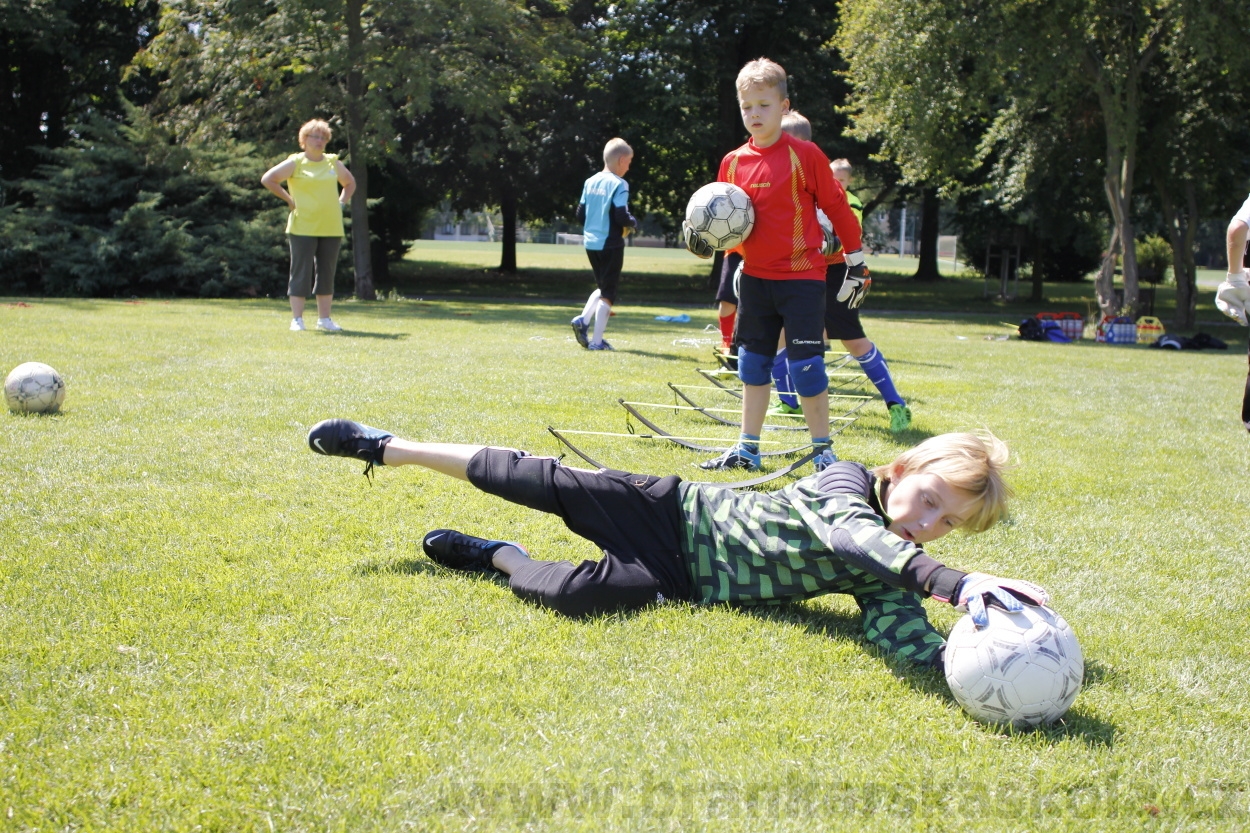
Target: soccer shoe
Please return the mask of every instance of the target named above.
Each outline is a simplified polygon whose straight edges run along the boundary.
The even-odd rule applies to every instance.
[[[744,469],[750,471],[758,470],[760,466],[760,453],[752,452],[737,444],[718,457],[699,464],[700,468],[707,470],[713,470]]]
[[[306,329],[304,322],[302,318],[293,318],[289,328],[292,331],[305,331]]]
[[[338,325],[330,318],[318,318],[316,325],[317,329],[325,332],[334,333],[342,332],[342,328]]]
[[[577,342],[581,347],[589,349],[590,345],[588,337],[588,326],[580,314],[571,320],[571,325]]]
[[[371,475],[374,465],[383,465],[383,455],[385,447],[394,438],[392,434],[345,419],[329,419],[318,423],[311,428],[308,435],[308,445],[314,452],[325,455],[352,458],[368,462],[364,472],[367,478]]]
[[[614,351],[614,348],[605,339],[600,341],[589,344],[588,349],[595,351]]]
[[[423,540],[422,546],[425,553],[430,559],[443,566],[461,571],[495,571],[492,561],[493,553],[508,542],[479,538],[448,529],[438,529],[427,533]]]
[[[813,463],[817,472],[821,472],[837,461],[838,463],[838,458],[830,447],[825,447],[813,458]]]
[[[911,426],[912,415],[909,407],[900,403],[896,403],[889,406],[890,422],[890,430],[894,433],[898,433],[906,430]]]
[[[775,402],[766,413],[769,416],[802,416],[802,411],[801,407],[793,407],[788,405],[783,402]]]

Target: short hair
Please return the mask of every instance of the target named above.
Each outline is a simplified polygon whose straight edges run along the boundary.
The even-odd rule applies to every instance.
[[[786,99],[788,95],[787,88],[787,77],[785,71],[778,63],[762,57],[749,62],[742,67],[736,79],[735,85],[739,95],[746,91],[751,85],[758,84],[771,87],[776,87],[779,91],[782,99]]]
[[[834,159],[830,164],[830,168],[834,171],[844,170],[849,172],[853,169],[851,164],[848,159],[844,158]]]
[[[808,142],[812,141],[812,130],[810,121],[796,110],[792,110],[783,116],[781,123],[781,129],[795,138]]]
[[[938,476],[953,488],[969,494],[976,504],[971,514],[960,526],[970,532],[984,532],[1006,516],[1006,503],[1012,493],[1003,476],[1010,456],[1005,443],[987,431],[979,433],[949,433],[932,437],[899,455],[891,464],[874,468],[873,473],[883,479],[891,478],[894,469],[901,467],[900,478],[913,473],[930,473]]]
[[[329,125],[326,121],[319,119],[312,119],[300,127],[298,139],[300,147],[304,147],[307,136],[315,130],[319,131],[325,134],[327,143],[332,139],[332,131]]]
[[[633,155],[633,151],[630,145],[623,138],[611,138],[606,144],[603,152],[603,156],[605,164],[610,164],[619,159],[624,157]]]

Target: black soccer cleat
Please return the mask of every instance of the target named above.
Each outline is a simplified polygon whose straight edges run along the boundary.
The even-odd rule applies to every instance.
[[[383,465],[383,455],[385,447],[393,438],[392,434],[346,419],[329,419],[318,423],[309,430],[308,441],[310,449],[317,453],[329,456],[339,456],[366,461],[365,477],[370,477],[374,464]]]
[[[438,529],[427,533],[423,540],[422,546],[425,553],[430,559],[443,566],[457,570],[470,571],[495,571],[492,561],[493,553],[507,543],[501,541],[479,538],[448,529]]]

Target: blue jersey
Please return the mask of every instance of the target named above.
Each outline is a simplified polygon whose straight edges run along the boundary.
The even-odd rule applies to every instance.
[[[593,250],[621,247],[624,243],[622,231],[625,225],[634,226],[636,222],[628,210],[629,185],[624,179],[608,171],[601,171],[585,181],[578,212],[584,222],[583,232],[585,249]],[[624,223],[620,222],[623,217],[629,219]]]

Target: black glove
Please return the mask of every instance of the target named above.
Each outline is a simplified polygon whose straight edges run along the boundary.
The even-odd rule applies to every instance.
[[[693,254],[703,259],[707,259],[713,257],[714,253],[713,247],[699,235],[697,231],[692,227],[688,221],[683,221],[682,227],[683,237],[683,241],[687,249]]]

